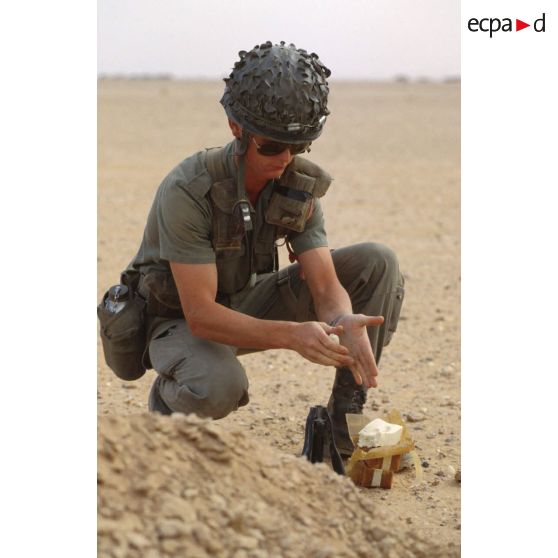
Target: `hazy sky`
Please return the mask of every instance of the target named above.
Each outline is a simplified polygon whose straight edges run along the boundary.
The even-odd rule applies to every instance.
[[[460,74],[460,39],[459,2],[454,0],[130,0],[98,0],[98,72],[102,74],[126,73],[170,73],[177,77],[222,78],[230,72],[240,50],[249,50],[255,45],[269,40],[276,43],[282,40],[319,55],[323,63],[332,70],[332,78],[381,79],[403,74],[413,77],[441,78]]]

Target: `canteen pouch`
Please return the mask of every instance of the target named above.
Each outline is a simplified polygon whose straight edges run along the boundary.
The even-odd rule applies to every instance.
[[[116,314],[109,313],[105,307],[105,302],[108,296],[108,290],[97,308],[97,312],[100,323],[100,332],[105,360],[107,364],[120,379],[130,381],[139,379],[146,372],[146,367],[143,362],[143,357],[146,346],[145,315],[145,300],[134,292],[132,297],[121,311]]]
[[[183,319],[184,317],[179,296],[172,274],[169,270],[163,270],[151,269],[141,273],[138,289],[140,294],[146,301],[146,311],[148,316],[153,317],[163,317],[173,319]]]

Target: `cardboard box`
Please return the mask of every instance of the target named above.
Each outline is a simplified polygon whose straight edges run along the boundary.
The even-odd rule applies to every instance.
[[[355,484],[366,487],[378,487],[386,489],[390,489],[392,486],[394,472],[364,466],[360,468],[360,476],[357,480],[353,479]]]
[[[347,414],[347,420],[349,431],[355,447],[347,465],[346,473],[357,485],[365,487],[372,487],[391,488],[393,480],[393,473],[399,470],[401,462],[401,455],[414,451],[414,444],[398,411],[394,410],[383,420],[403,426],[403,432],[400,442],[396,445],[373,448],[358,448],[358,432],[373,419],[363,415],[355,415]]]

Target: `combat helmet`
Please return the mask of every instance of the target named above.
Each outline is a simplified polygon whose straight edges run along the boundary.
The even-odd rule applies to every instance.
[[[329,90],[326,78],[330,76],[330,70],[321,63],[317,54],[296,48],[294,44],[286,45],[283,40],[279,45],[268,42],[255,46],[251,51],[239,51],[240,60],[236,62],[230,76],[224,79],[226,84],[224,93],[220,101],[230,119],[236,122],[247,132],[285,143],[305,143],[315,140],[321,134],[328,113],[327,100]]]

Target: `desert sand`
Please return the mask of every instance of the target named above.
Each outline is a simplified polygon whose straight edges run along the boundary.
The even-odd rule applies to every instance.
[[[227,479],[221,494],[209,453],[185,451],[179,430],[206,429],[194,421],[182,424],[177,418],[146,416],[148,391],[156,373],[149,371],[139,381],[128,383],[119,380],[105,364],[98,339],[99,489],[100,556],[182,556],[190,543],[190,556],[340,556],[346,547],[348,556],[399,556],[454,556],[460,552],[460,484],[453,478],[460,465],[460,85],[456,83],[331,83],[330,99],[331,114],[322,137],[313,146],[309,158],[326,169],[335,179],[323,202],[330,247],[335,248],[362,241],[381,241],[396,250],[406,282],[406,296],[397,332],[382,356],[378,388],[370,391],[364,412],[375,418],[397,408],[405,418],[424,468],[420,483],[410,469],[397,474],[391,490],[355,488],[349,479],[335,478],[325,465],[313,466],[296,458],[302,449],[304,422],[310,406],[327,402],[335,370],[307,362],[293,351],[275,350],[240,357],[250,380],[250,405],[211,425],[214,437],[228,447],[235,443],[249,453],[260,447],[271,467],[255,467],[248,476],[234,470],[246,466],[245,456],[236,455],[220,473]],[[178,161],[204,147],[225,145],[231,136],[219,101],[223,82],[100,80],[98,88],[98,301],[137,251],[152,198],[161,180]],[[126,468],[149,463],[176,488],[176,494],[165,489],[165,497],[191,502],[182,523],[207,517],[210,511],[241,507],[243,495],[251,494],[245,504],[273,516],[281,510],[297,510],[276,521],[276,537],[246,518],[204,530],[191,527],[168,541],[154,522],[165,501],[157,489],[163,479],[136,493]],[[184,472],[195,469],[200,499],[187,482],[176,482],[171,464],[183,463]],[[304,514],[322,501],[332,524],[304,523]],[[260,484],[271,468],[276,506]],[[288,493],[280,492],[275,477],[284,478],[291,488]],[[363,514],[385,534],[366,530]],[[304,547],[303,526],[317,544]],[[115,511],[110,494],[118,494],[120,510]],[[251,535],[232,528],[250,524]],[[152,445],[146,442],[145,431],[157,438]],[[280,543],[290,531],[293,535],[285,548]],[[389,544],[380,541],[395,532]],[[289,263],[283,251],[282,265]]]

